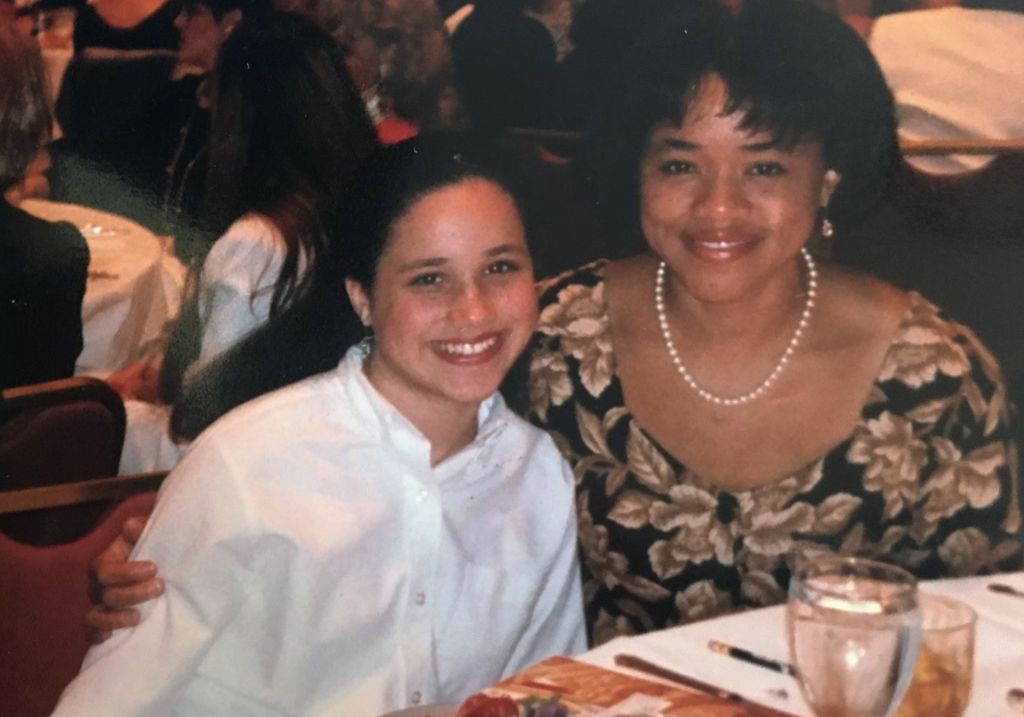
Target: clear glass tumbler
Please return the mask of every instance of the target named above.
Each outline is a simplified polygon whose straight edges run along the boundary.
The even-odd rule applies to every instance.
[[[918,606],[916,580],[911,574],[897,567],[866,559],[817,554],[797,562],[791,580],[787,616],[787,631],[791,655],[805,699],[817,717],[889,717],[900,703],[913,673],[921,632],[921,616]]]

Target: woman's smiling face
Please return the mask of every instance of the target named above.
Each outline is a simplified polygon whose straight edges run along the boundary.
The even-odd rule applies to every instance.
[[[519,212],[512,198],[496,183],[473,177],[434,191],[419,199],[393,224],[369,294],[354,282],[348,285],[355,309],[373,326],[375,345],[366,369],[372,384],[402,412],[411,416],[458,406],[475,410],[479,403],[494,393],[533,332],[538,312],[532,265]]]
[[[681,125],[660,124],[651,133],[640,164],[641,225],[649,246],[668,266],[695,299],[714,302],[733,301],[767,286],[777,276],[793,277],[794,258],[815,231],[818,213],[840,180],[837,174],[824,166],[819,144],[810,141],[783,148],[770,133],[741,129],[742,113],[723,114],[728,99],[727,88],[717,75],[706,78]]]

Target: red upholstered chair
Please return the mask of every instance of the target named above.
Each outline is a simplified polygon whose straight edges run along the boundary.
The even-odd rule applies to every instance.
[[[50,714],[64,688],[77,673],[88,647],[83,617],[90,606],[89,594],[90,566],[95,557],[115,538],[127,518],[134,515],[147,515],[152,509],[157,494],[148,492],[131,496],[119,504],[87,535],[71,543],[47,547],[35,547],[16,542],[0,534],[0,684],[0,715],[15,717],[41,717]]]
[[[122,399],[104,382],[89,377],[75,377],[56,381],[8,389],[0,392],[0,491],[11,490],[98,478],[117,474],[125,431],[125,413]],[[91,528],[102,513],[104,506],[84,506],[64,511],[57,522],[47,522],[29,514],[0,517],[0,532],[19,541],[39,545],[62,543],[83,535]]]

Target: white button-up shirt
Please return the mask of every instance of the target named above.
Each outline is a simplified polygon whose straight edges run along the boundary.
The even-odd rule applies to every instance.
[[[351,350],[337,369],[270,394],[233,411],[202,435],[167,481],[134,557],[156,561],[168,586],[165,596],[145,606],[142,624],[89,651],[82,673],[67,688],[55,714],[63,717],[184,715],[258,717],[273,715],[373,715],[419,703],[452,702],[552,654],[585,650],[571,474],[549,437],[512,414],[498,395],[481,405],[478,434],[468,447],[432,469],[428,440],[374,390],[363,375],[359,354]]]
[[[238,343],[268,320],[273,294],[287,251],[287,247],[278,227],[261,214],[249,213],[236,220],[212,246],[204,261],[199,281],[199,311],[202,335],[197,364],[204,364]],[[304,274],[306,261],[299,259],[299,277]]]

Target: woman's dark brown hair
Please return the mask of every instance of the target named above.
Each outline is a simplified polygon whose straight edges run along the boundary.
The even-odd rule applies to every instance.
[[[262,215],[276,227],[286,247],[281,270],[274,284],[270,312],[271,319],[303,293],[308,275],[301,266],[314,267],[330,238],[324,228],[324,218],[333,215],[356,168],[377,147],[376,132],[365,111],[361,96],[348,74],[340,46],[309,18],[289,13],[275,13],[245,19],[224,42],[213,78],[213,100],[204,209],[204,233],[189,253],[194,275],[198,273],[214,241],[237,219],[250,211]],[[198,298],[194,288],[171,337],[161,378],[161,396],[171,404],[180,397],[185,370],[197,359],[200,349]]]
[[[171,424],[176,435],[192,439],[226,411],[260,395],[336,366],[348,348],[364,337],[366,331],[349,302],[343,283],[350,277],[369,291],[375,282],[379,259],[391,236],[392,227],[419,198],[470,178],[488,179],[515,196],[517,184],[500,169],[491,149],[471,137],[456,134],[416,137],[374,153],[355,176],[332,234],[335,238],[312,270],[307,290],[275,318],[211,362],[194,376],[182,401],[175,407]]]

